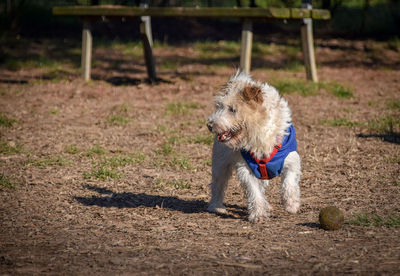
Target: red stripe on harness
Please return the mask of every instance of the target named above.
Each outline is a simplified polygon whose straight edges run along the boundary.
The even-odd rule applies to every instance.
[[[260,179],[267,180],[269,179],[269,176],[267,170],[266,165],[276,154],[280,149],[283,146],[280,144],[275,146],[270,156],[259,159],[255,158],[254,154],[251,151],[250,153],[254,160],[258,165],[260,172],[261,176]]]

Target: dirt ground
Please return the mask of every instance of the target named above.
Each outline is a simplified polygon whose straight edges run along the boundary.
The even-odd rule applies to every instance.
[[[191,57],[191,61],[176,68],[163,67],[158,72],[161,82],[153,85],[145,82],[145,69],[142,58],[134,61],[113,48],[96,48],[94,55],[93,82],[83,83],[76,72],[67,75],[65,70],[61,79],[47,78],[43,68],[23,68],[16,71],[0,69],[0,110],[2,115],[15,120],[10,127],[0,125],[0,172],[11,188],[2,183],[0,194],[0,275],[60,274],[211,275],[283,274],[298,275],[322,274],[391,275],[400,274],[400,225],[358,225],[353,222],[359,213],[382,218],[400,217],[400,152],[398,130],[400,91],[400,52],[376,46],[370,41],[317,40],[318,74],[323,83],[340,83],[352,88],[353,98],[338,97],[322,89],[316,95],[304,96],[298,93],[285,94],[293,113],[303,170],[301,183],[302,203],[300,214],[290,215],[282,209],[279,195],[280,179],[273,179],[266,193],[273,208],[269,220],[261,224],[248,223],[244,195],[236,178],[230,181],[226,199],[229,215],[221,216],[206,212],[211,176],[211,138],[204,121],[212,111],[212,98],[235,70],[230,62],[225,66],[213,66],[213,60],[195,62],[197,52],[189,45],[155,49],[158,65],[167,59]],[[305,79],[304,72],[279,69],[286,56],[272,54],[254,62],[253,78],[264,81]],[[344,211],[347,222],[339,231],[321,230],[318,220],[319,210],[332,204]],[[389,115],[395,118],[395,133],[384,133],[374,130],[369,122]],[[340,118],[344,120],[341,126],[333,123]]]

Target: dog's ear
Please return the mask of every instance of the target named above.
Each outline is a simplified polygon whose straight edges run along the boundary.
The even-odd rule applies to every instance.
[[[243,96],[244,101],[248,102],[250,101],[254,101],[261,104],[263,101],[262,92],[260,88],[261,87],[253,86],[245,86],[242,93],[242,98]]]

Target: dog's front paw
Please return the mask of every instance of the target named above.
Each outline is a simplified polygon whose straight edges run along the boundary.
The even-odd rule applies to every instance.
[[[227,214],[227,210],[226,209],[223,205],[221,206],[215,206],[214,204],[210,204],[207,209],[208,212],[220,214]]]
[[[289,204],[288,203],[286,204],[285,209],[288,212],[292,214],[296,214],[299,211],[300,207],[300,203],[298,202],[294,202]]]
[[[285,210],[290,213],[294,214],[298,212],[300,208],[300,201],[296,200],[291,200],[287,201],[284,205],[285,205]]]
[[[267,212],[262,212],[260,213],[251,213],[249,216],[248,220],[252,223],[261,223],[267,221],[269,217]]]

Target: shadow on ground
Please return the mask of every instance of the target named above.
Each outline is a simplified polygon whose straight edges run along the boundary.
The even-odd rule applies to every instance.
[[[358,134],[357,137],[360,138],[378,138],[383,140],[384,141],[389,143],[400,144],[400,133],[394,133],[380,134],[376,134],[372,133],[370,134]]]
[[[176,197],[170,196],[149,195],[144,193],[136,194],[128,192],[118,193],[111,190],[90,185],[85,185],[84,187],[89,190],[95,191],[100,194],[100,196],[84,197],[75,197],[73,198],[83,205],[90,206],[110,207],[125,208],[152,207],[158,207],[181,212],[184,213],[197,213],[206,212],[207,203],[202,200],[183,200]]]

